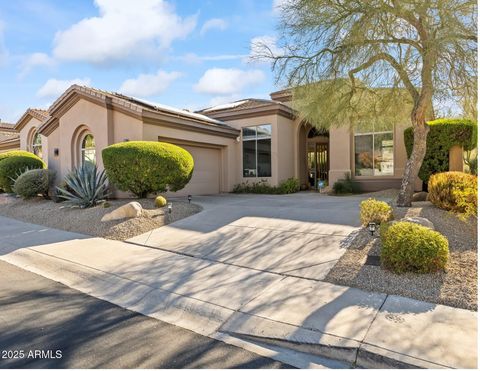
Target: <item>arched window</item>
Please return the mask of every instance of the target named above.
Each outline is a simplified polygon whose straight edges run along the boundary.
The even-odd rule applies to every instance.
[[[93,135],[89,134],[86,134],[81,143],[80,153],[81,163],[82,165],[86,163],[87,162],[94,164],[96,164],[96,158],[95,141]]]
[[[33,136],[31,148],[32,148],[32,152],[39,157],[42,158],[42,142],[40,134],[37,131]]]

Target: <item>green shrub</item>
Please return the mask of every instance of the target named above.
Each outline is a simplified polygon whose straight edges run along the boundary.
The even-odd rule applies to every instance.
[[[241,193],[264,194],[286,194],[295,193],[300,190],[300,183],[298,179],[294,178],[288,178],[280,183],[278,186],[271,186],[267,180],[263,179],[258,182],[254,182],[250,183],[248,180],[239,184],[235,185],[232,192],[235,193]]]
[[[360,219],[363,226],[367,226],[370,222],[374,222],[378,224],[384,223],[393,220],[393,213],[392,209],[390,205],[383,201],[379,201],[372,198],[366,199],[368,200],[363,200],[360,204]]]
[[[335,194],[346,194],[359,193],[360,189],[358,183],[352,180],[351,176],[349,173],[345,173],[345,179],[342,179],[338,180],[334,183],[332,187],[334,195]]]
[[[66,187],[64,188],[57,187],[58,197],[63,198],[67,204],[73,207],[85,208],[95,206],[105,200],[108,196],[107,178],[104,171],[98,173],[96,166],[88,162],[78,168],[76,168],[67,175],[64,180]]]
[[[2,189],[6,192],[11,193],[13,192],[13,185],[15,180],[19,175],[27,170],[36,169],[41,169],[46,167],[45,163],[38,157],[32,154],[27,152],[29,155],[23,154],[24,151],[15,151],[17,152],[21,152],[23,153],[5,157],[0,161],[0,189]]]
[[[456,145],[462,146],[466,151],[474,149],[477,145],[477,123],[468,119],[440,119],[428,122],[430,129],[427,138],[427,145],[426,154],[419,172],[419,178],[426,183],[427,183],[431,175],[437,173],[449,171],[449,152],[450,148]],[[413,128],[411,127],[404,130],[404,141],[408,156],[410,156],[413,148]]]
[[[0,153],[0,161],[1,161],[7,158],[21,156],[26,157],[37,158],[39,157],[30,152],[22,150],[11,150],[13,151],[9,151],[2,153]]]
[[[145,197],[150,193],[154,193],[170,191],[177,191],[185,187],[191,179],[194,167],[193,157],[184,149],[175,145],[161,142],[133,141],[111,145],[102,151],[102,156],[107,176],[111,184],[123,191],[128,191],[139,197]]]
[[[162,196],[157,196],[155,199],[155,205],[158,209],[159,208],[166,206],[167,202],[167,200]]]
[[[406,272],[427,273],[434,272],[445,268],[448,261],[449,251],[448,240],[441,234],[428,228],[414,223],[406,222],[397,222],[388,227],[381,228],[381,239],[382,243],[381,252],[381,261],[384,267],[398,273]]]
[[[477,176],[460,172],[446,172],[437,174],[431,176],[429,182],[429,193],[428,198],[434,205],[442,209],[453,211],[460,214],[466,214],[464,216],[477,215],[477,205],[478,201],[477,186]]]
[[[51,170],[43,169],[33,169],[27,171],[23,173],[16,179],[13,187],[13,191],[18,195],[25,199],[32,198],[41,195],[48,199],[48,194],[49,190],[52,185],[55,178],[55,172]]]

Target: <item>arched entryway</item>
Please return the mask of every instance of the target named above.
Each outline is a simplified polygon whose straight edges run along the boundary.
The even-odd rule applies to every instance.
[[[329,164],[329,134],[328,130],[315,128],[316,127],[309,127],[306,131],[306,159],[307,167],[306,165],[307,177],[307,187],[310,189],[318,189],[321,182],[324,186],[328,184]]]

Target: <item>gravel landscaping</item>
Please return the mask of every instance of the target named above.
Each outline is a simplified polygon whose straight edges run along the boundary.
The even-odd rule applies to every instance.
[[[450,257],[446,272],[439,272],[432,274],[395,274],[378,266],[370,265],[365,265],[368,255],[379,256],[381,244],[378,235],[371,237],[369,232],[364,228],[351,234],[346,242],[347,251],[324,279],[329,282],[375,291],[405,296],[420,300],[448,305],[477,311],[477,219],[463,221],[453,214],[437,208],[428,201],[413,203],[411,208],[403,208],[393,207],[395,218],[419,216],[429,219],[434,225],[436,230],[446,236],[449,242]]]
[[[39,198],[27,200],[4,194],[0,194],[0,215],[53,228],[116,240],[125,240],[194,214],[202,210],[201,206],[181,201],[172,200],[172,213],[168,215],[167,208],[154,208],[154,199],[121,199],[108,201],[109,207],[99,206],[86,209],[70,209],[63,204]],[[144,209],[142,217],[105,222],[101,222],[101,218],[106,214],[131,201],[138,201]]]

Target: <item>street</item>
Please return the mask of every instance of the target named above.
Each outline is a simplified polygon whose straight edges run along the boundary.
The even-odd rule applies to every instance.
[[[1,278],[0,283],[0,368],[290,368],[290,366],[192,332],[119,307],[105,301],[97,299],[40,276],[0,261]]]

